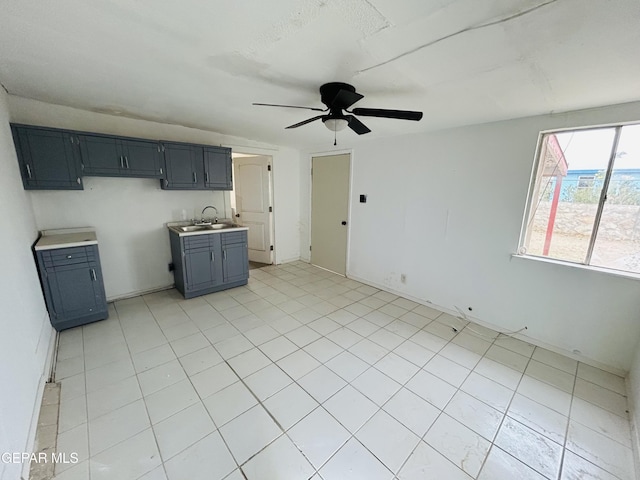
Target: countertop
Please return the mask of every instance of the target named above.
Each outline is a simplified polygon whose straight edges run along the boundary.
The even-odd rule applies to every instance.
[[[231,223],[227,221],[222,221],[217,224],[232,225],[234,226],[226,226],[222,228],[196,231],[190,232],[185,232],[179,229],[180,227],[187,226],[193,226],[193,222],[185,221],[180,222],[169,222],[166,224],[167,228],[180,236],[187,236],[200,235],[215,234],[238,231],[244,231],[248,230],[248,227],[239,226]]]
[[[36,243],[34,247],[36,251],[89,245],[98,243],[94,227],[83,227],[82,228],[51,230],[41,231],[42,236]]]

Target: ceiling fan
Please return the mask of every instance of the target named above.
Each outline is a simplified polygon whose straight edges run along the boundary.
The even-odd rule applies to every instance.
[[[304,109],[321,112],[329,112],[328,114],[320,115],[286,127],[286,129],[296,128],[321,119],[325,126],[334,133],[348,127],[359,135],[369,133],[371,130],[353,115],[419,121],[424,113],[416,111],[382,109],[362,108],[357,108],[346,110],[365,96],[356,92],[355,87],[345,83],[337,82],[325,83],[320,89],[321,102],[327,107],[323,109],[314,107],[258,103],[253,103],[253,105]]]

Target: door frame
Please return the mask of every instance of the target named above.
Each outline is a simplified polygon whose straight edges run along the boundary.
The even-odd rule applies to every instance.
[[[272,210],[269,221],[270,223],[270,241],[273,246],[270,257],[272,265],[276,265],[277,256],[276,251],[277,250],[275,224],[276,226],[275,218],[277,214],[277,207],[275,204],[275,194],[274,190],[275,186],[274,177],[276,168],[274,164],[274,151],[270,151],[247,147],[238,147],[232,151],[232,169],[233,189],[230,194],[235,197],[235,167],[233,161],[233,152],[240,155],[259,156],[264,156],[270,158],[271,171],[269,173],[269,200]]]
[[[312,172],[313,162],[313,158],[349,154],[349,189],[347,207],[347,238],[345,266],[345,277],[349,279],[350,275],[351,229],[353,180],[354,158],[355,157],[353,149],[340,149],[336,150],[310,153],[308,161],[309,169],[309,192],[308,213],[309,223],[307,245],[311,246],[311,235],[313,226],[312,223],[312,203],[313,181]],[[309,264],[312,265],[311,260],[311,249],[309,252]]]

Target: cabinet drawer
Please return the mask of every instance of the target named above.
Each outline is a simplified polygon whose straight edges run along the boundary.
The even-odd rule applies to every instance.
[[[209,238],[212,234],[206,235],[197,235],[184,238],[184,246],[185,250],[188,250],[200,248],[209,248],[211,242]]]
[[[71,248],[67,248],[51,250],[42,252],[42,257],[46,267],[53,267],[83,263],[94,262],[96,257],[94,250],[89,247],[75,247]]]
[[[221,239],[222,245],[226,245],[240,243],[247,243],[247,231],[239,231],[237,232],[233,232],[225,233],[221,234],[222,238]]]

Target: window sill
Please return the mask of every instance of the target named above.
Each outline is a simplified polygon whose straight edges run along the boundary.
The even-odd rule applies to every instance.
[[[538,256],[518,254],[512,254],[510,258],[514,258],[551,264],[572,268],[611,275],[617,277],[621,277],[636,280],[640,280],[640,273],[636,273],[623,271],[601,267],[581,264]]]

